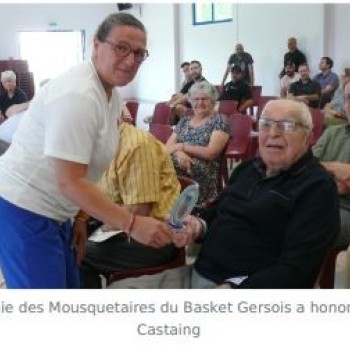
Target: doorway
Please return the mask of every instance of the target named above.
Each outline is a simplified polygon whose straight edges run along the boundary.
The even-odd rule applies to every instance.
[[[83,61],[85,49],[85,31],[48,31],[44,32],[20,32],[20,51],[21,59],[28,61],[29,68],[34,77],[35,90],[37,91],[41,82],[46,79],[51,79],[71,67]]]

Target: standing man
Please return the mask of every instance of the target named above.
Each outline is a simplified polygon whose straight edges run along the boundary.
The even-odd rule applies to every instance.
[[[314,81],[310,79],[310,71],[308,65],[304,63],[299,66],[298,72],[300,76],[300,80],[291,84],[289,88],[287,99],[291,99],[302,102],[310,107],[314,108],[318,108],[321,91],[321,88],[318,82]]]
[[[284,54],[284,62],[283,67],[285,67],[287,63],[292,62],[295,64],[295,70],[298,71],[299,66],[304,63],[308,63],[306,57],[304,53],[298,49],[297,43],[297,39],[294,37],[290,37],[287,42],[288,48],[288,52]],[[283,68],[280,74],[280,78],[282,78],[285,73],[285,69]]]
[[[133,80],[142,63],[148,56],[145,26],[132,15],[125,13],[113,13],[105,18],[95,33],[91,60],[78,65],[50,81],[32,101],[23,117],[9,148],[0,158],[0,263],[8,288],[76,288],[80,286],[78,266],[84,254],[86,235],[72,233],[71,220],[80,208],[97,219],[112,226],[117,226],[138,242],[158,248],[173,242],[173,233],[165,223],[152,218],[133,213],[107,199],[95,184],[98,180],[118,149],[119,137],[117,122],[121,114],[122,106],[116,87],[124,86]]]
[[[335,91],[339,85],[339,79],[337,75],[331,70],[333,66],[333,60],[329,57],[322,57],[319,64],[319,68],[321,72],[314,76],[313,80],[319,83],[321,87],[321,96],[319,108],[323,109],[325,105],[331,101]]]
[[[253,64],[254,62],[252,57],[249,53],[244,51],[244,48],[242,44],[238,43],[235,48],[235,53],[230,56],[228,60],[226,69],[221,83],[221,87],[223,88],[228,75],[232,66],[236,65],[240,66],[244,75],[244,79],[249,85],[254,86],[254,73]]]

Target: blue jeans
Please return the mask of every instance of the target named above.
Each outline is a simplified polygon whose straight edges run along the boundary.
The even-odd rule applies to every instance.
[[[72,229],[70,220],[60,224],[55,220],[29,211],[12,204],[0,197],[0,265],[4,275],[7,288],[79,288],[79,272],[76,260],[76,253],[70,246]]]

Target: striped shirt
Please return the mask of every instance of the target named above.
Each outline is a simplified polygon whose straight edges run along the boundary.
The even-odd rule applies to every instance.
[[[170,157],[166,150],[164,145],[155,139],[149,132],[138,129],[128,123],[123,123],[120,128],[120,144],[118,152],[103,176],[99,184],[100,189],[109,199],[118,204],[129,205],[152,203],[150,215],[152,217],[163,220],[165,215],[169,213],[174,203],[180,192],[180,185]]]

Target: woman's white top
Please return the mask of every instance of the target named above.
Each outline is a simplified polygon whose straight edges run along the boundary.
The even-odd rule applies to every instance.
[[[88,165],[87,179],[93,182],[97,181],[114,156],[119,140],[119,133],[117,127],[117,122],[121,112],[122,104],[115,88],[109,101],[105,91],[92,63],[86,62],[73,68],[47,83],[34,98],[23,117],[10,146],[6,153],[0,157],[0,196],[18,206],[44,216],[63,221],[74,216],[78,207],[64,196],[58,188],[54,169],[53,158],[65,160]]]

